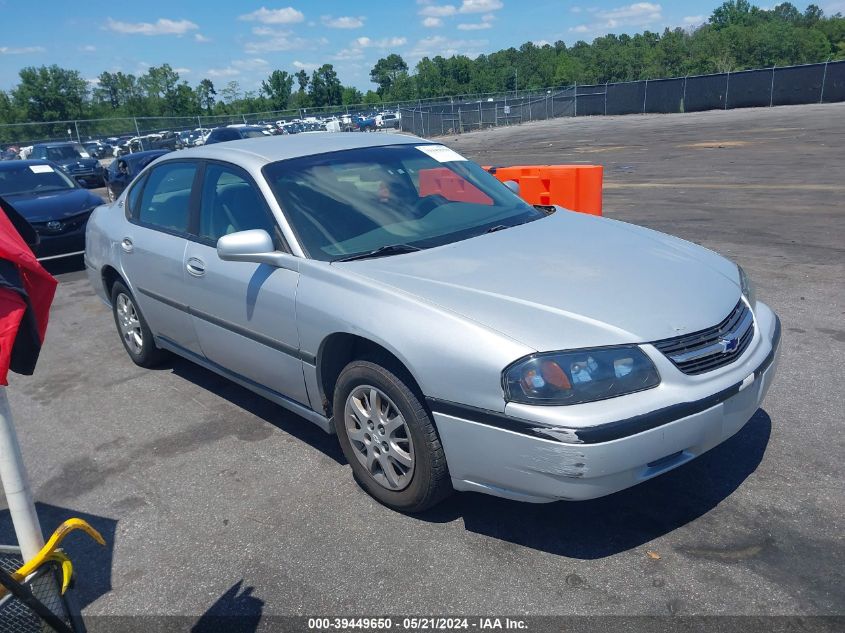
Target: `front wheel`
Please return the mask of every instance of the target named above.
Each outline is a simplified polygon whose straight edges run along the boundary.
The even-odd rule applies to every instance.
[[[135,303],[135,298],[122,282],[115,282],[112,290],[111,299],[114,319],[124,347],[130,357],[135,364],[145,368],[151,368],[160,364],[166,356],[166,352],[156,347],[152,333],[143,316]]]
[[[372,496],[382,503],[398,511],[413,513],[428,509],[446,497],[452,490],[444,452],[433,421],[415,393],[409,386],[410,380],[376,363],[359,360],[349,364],[340,374],[334,394],[334,421],[341,447],[357,481]]]

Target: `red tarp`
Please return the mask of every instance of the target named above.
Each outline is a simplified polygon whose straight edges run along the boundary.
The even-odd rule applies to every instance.
[[[29,238],[35,234],[8,203],[0,198],[0,385],[8,385],[7,374],[9,369],[19,373],[32,374],[46,333],[50,306],[54,297],[57,281],[42,267],[16,227],[21,227],[21,231]]]

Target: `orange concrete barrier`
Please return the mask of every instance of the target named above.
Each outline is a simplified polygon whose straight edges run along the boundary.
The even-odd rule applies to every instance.
[[[602,195],[603,167],[598,165],[538,165],[532,166],[483,167],[502,182],[513,181],[519,183],[519,194],[528,203],[534,205],[559,205],[570,210],[595,215],[602,215]]]
[[[419,174],[419,197],[423,197],[435,194],[443,196],[448,200],[489,205],[493,204],[492,199],[470,183],[446,167],[438,168],[420,169]]]

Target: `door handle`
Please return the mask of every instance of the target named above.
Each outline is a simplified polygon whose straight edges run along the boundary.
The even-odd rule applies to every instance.
[[[133,252],[134,248],[132,240],[128,237],[125,237],[121,242],[121,247],[125,252],[129,253]]]
[[[195,277],[199,277],[205,274],[205,264],[200,258],[192,257],[187,260],[186,268],[188,273]]]

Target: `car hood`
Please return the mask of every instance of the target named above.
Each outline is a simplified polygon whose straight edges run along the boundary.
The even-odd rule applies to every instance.
[[[464,316],[540,351],[654,341],[704,329],[719,323],[735,306],[741,296],[736,265],[715,253],[677,238],[618,221],[559,210],[553,215],[522,225],[432,249],[369,260],[335,263],[344,269]]]
[[[55,219],[59,220],[77,215],[104,203],[102,199],[86,190],[82,189],[70,189],[70,190],[39,193],[18,194],[4,197],[28,222],[43,222]]]

